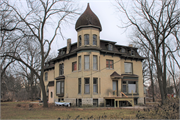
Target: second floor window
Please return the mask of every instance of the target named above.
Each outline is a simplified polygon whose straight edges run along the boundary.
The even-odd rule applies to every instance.
[[[89,59],[89,55],[85,55],[84,57],[84,61],[85,65],[84,66],[85,70],[89,70],[90,63]]]
[[[63,75],[64,73],[64,64],[62,63],[63,64],[59,64],[59,75]]]
[[[93,70],[97,70],[97,55],[93,55]]]
[[[45,75],[45,81],[49,80],[48,79],[48,72],[46,72]]]
[[[78,59],[78,70],[81,70],[81,56],[79,56]]]
[[[113,60],[106,60],[106,68],[113,69],[114,67]]]
[[[132,67],[132,63],[124,63],[124,69],[126,74],[132,74],[133,72],[132,73],[133,68]]]
[[[81,36],[80,34],[78,38],[79,40],[79,46],[81,46]]]
[[[73,62],[72,65],[72,71],[76,71],[77,69],[77,62]]]
[[[85,34],[84,37],[84,45],[89,45],[89,34]]]
[[[93,45],[97,45],[97,35],[94,34],[93,37]]]

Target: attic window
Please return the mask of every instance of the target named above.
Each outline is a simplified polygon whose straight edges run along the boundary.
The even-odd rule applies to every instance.
[[[65,53],[65,51],[61,50],[60,53],[60,55],[64,55]]]
[[[124,53],[125,53],[125,49],[123,48],[121,48],[121,52]]]
[[[135,56],[135,51],[133,50],[131,50],[131,56]]]
[[[113,49],[113,45],[112,44],[108,44],[108,50],[112,51]]]

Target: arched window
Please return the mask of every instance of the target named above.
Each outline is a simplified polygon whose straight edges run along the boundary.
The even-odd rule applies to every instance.
[[[80,34],[78,38],[79,40],[79,46],[81,46],[81,36]]]
[[[97,45],[97,35],[93,34],[93,45]]]
[[[84,45],[89,45],[89,34],[85,34],[84,37]]]

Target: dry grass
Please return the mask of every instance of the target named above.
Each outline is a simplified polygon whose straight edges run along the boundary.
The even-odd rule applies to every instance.
[[[2,103],[1,104],[1,118],[4,119],[59,119],[57,118],[66,119],[108,119],[122,119],[120,118],[127,119],[134,119],[136,118],[137,110],[118,109],[100,110],[96,109],[90,109],[82,110],[82,107],[81,109],[69,108],[54,106],[54,104],[49,104],[49,108],[42,108],[44,107],[37,105],[39,104],[33,104],[33,106],[31,110],[29,108],[29,102],[4,102]]]

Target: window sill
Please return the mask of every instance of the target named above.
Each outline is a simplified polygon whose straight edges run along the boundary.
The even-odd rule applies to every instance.
[[[98,70],[92,69],[94,70],[92,71],[100,71]]]
[[[115,70],[112,68],[105,68],[108,70]]]
[[[98,95],[98,93],[93,93],[93,95]]]
[[[77,72],[77,70],[73,71],[71,72]]]
[[[64,94],[56,94],[56,96],[60,97],[64,97]]]
[[[83,70],[86,71],[90,71],[90,69],[86,69],[88,70]]]

